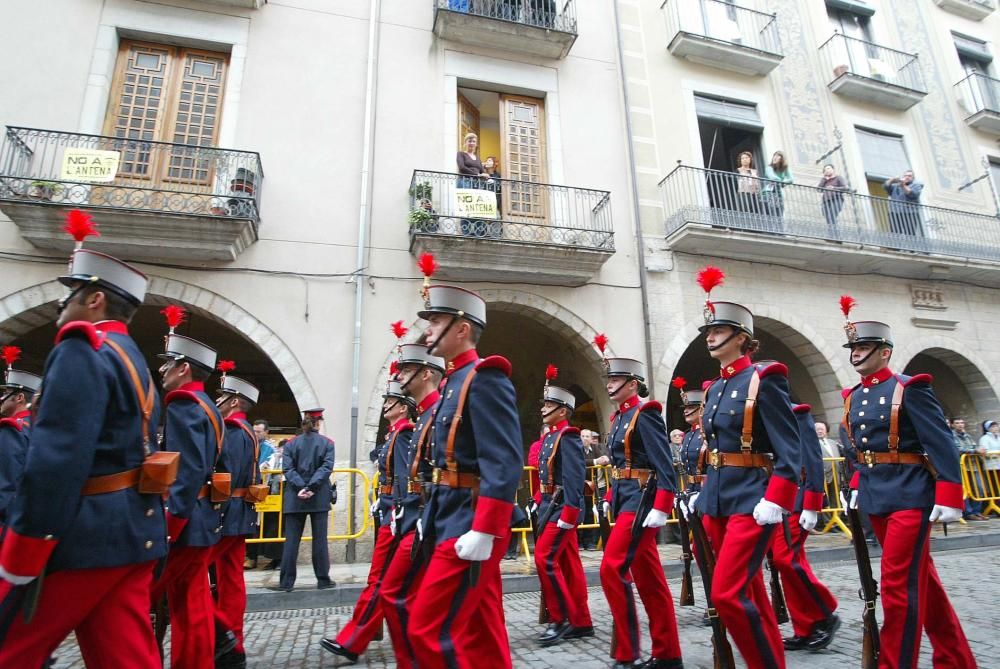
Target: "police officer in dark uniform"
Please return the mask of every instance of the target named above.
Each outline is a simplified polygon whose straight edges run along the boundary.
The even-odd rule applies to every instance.
[[[279,580],[279,590],[289,591],[293,589],[297,574],[296,564],[299,546],[307,517],[309,518],[312,535],[312,564],[319,590],[335,587],[329,575],[328,521],[330,508],[336,500],[336,490],[330,479],[335,461],[334,442],[318,432],[323,422],[323,408],[317,408],[304,411],[301,433],[286,444],[283,454],[283,472],[285,479],[283,498],[283,514],[285,526],[285,541]]]
[[[171,323],[168,315],[171,332],[167,336],[165,353],[158,355],[166,361],[160,368],[162,386],[167,393],[165,399],[164,449],[180,453],[180,468],[167,500],[167,528],[170,544],[170,551],[165,567],[152,588],[151,597],[154,606],[165,595],[169,606],[171,630],[171,667],[212,669],[214,656],[230,651],[236,642],[235,636],[224,633],[225,640],[216,640],[213,603],[208,574],[214,548],[221,538],[221,504],[229,499],[231,488],[219,474],[222,470],[220,458],[225,435],[223,419],[213,400],[206,394],[205,384],[215,368],[216,351],[202,342],[172,332],[177,323]]]
[[[0,553],[0,609],[38,597],[30,625],[19,612],[0,641],[0,667],[40,668],[62,641],[74,630],[85,664],[132,669],[150,669],[161,664],[149,617],[149,589],[156,560],[166,554],[166,530],[160,494],[139,492],[144,458],[158,450],[153,431],[159,419],[159,405],[143,355],[128,334],[128,323],[144,298],[148,279],[140,272],[110,256],[79,247],[73,254],[68,275],[59,278],[71,291],[61,302],[56,345],[47,358],[43,380],[44,394],[37,402],[25,468],[16,494],[8,510],[5,536]]]
[[[447,359],[446,376],[430,439],[430,454],[433,467],[433,488],[420,523],[423,541],[433,541],[434,549],[411,611],[410,630],[418,665],[422,667],[465,666],[484,661],[499,669],[512,666],[504,619],[499,563],[509,542],[513,505],[523,466],[520,427],[509,361],[496,355],[481,360],[475,347],[486,324],[486,304],[480,295],[461,288],[437,285],[426,288],[424,309],[418,315],[429,322],[425,335],[430,352]]]
[[[382,414],[389,426],[385,441],[376,449],[379,485],[376,498],[371,510],[378,528],[366,586],[355,604],[353,616],[334,638],[323,638],[320,645],[330,652],[354,662],[361,655],[382,628],[384,617],[380,597],[385,574],[398,548],[398,542],[394,541],[396,519],[394,515],[395,479],[394,463],[400,453],[408,451],[412,442],[414,425],[409,420],[416,403],[403,392],[399,380],[390,380],[383,398]]]
[[[548,383],[557,375],[556,367],[549,365],[541,410],[542,421],[547,429],[539,456],[538,470],[542,499],[538,512],[539,519],[547,519],[545,526],[538,528],[534,559],[550,624],[538,639],[541,646],[549,646],[562,640],[589,637],[595,635],[589,609],[587,584],[580,558],[576,527],[580,520],[584,501],[585,464],[579,428],[570,426],[569,421],[575,408],[575,397],[569,390]]]
[[[881,631],[880,666],[907,668],[917,667],[921,632],[926,631],[933,647],[932,665],[968,669],[977,666],[966,637],[944,589],[929,552],[931,523],[957,521],[961,518],[964,504],[959,461],[942,409],[931,386],[932,378],[928,373],[911,376],[893,373],[889,366],[894,346],[890,326],[878,321],[851,321],[849,315],[854,299],[844,295],[842,302],[851,364],[862,379],[844,399],[848,455],[855,468],[848,505],[866,510],[882,548],[880,589],[884,619]]]
[[[236,645],[226,653],[217,653],[216,669],[242,669],[246,664],[244,644],[243,621],[246,608],[246,586],[242,568],[247,538],[258,535],[258,515],[254,506],[253,487],[262,483],[258,464],[259,444],[247,416],[259,399],[259,389],[248,381],[227,373],[236,367],[229,361],[220,361],[219,368],[225,370],[221,378],[217,404],[225,423],[226,431],[222,455],[223,468],[231,474],[231,487],[230,500],[223,505],[221,538],[212,555],[216,578],[215,627],[218,647],[221,633],[224,639],[228,630],[235,635]]]
[[[429,434],[433,427],[435,411],[440,395],[437,390],[445,370],[445,359],[428,354],[425,344],[405,344],[400,347],[399,367],[397,376],[401,389],[415,402],[417,418],[409,448],[405,452],[400,449],[394,452],[394,536],[399,537],[399,545],[383,579],[381,591],[383,613],[390,633],[398,669],[412,669],[416,662],[408,628],[410,612],[426,566],[412,556],[417,524],[421,514],[431,477],[431,467],[428,455],[430,439]]]
[[[0,387],[0,539],[2,539],[2,527],[6,519],[6,510],[13,498],[24,467],[30,427],[30,406],[31,398],[40,386],[41,377],[21,370],[14,369],[13,364],[20,356],[20,348],[12,346],[8,346],[3,348],[3,356],[8,366],[5,375],[5,382]]]

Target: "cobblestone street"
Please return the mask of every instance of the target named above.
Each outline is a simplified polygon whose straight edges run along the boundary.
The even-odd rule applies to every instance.
[[[319,638],[335,633],[351,614],[350,607],[337,607],[252,613],[247,615],[248,666],[257,669],[293,669],[338,666],[334,658],[320,648]],[[996,604],[1000,597],[1000,551],[994,548],[937,552],[934,558],[982,669],[1000,668],[1000,644],[995,635]],[[536,623],[538,593],[517,593],[504,596],[508,630],[515,667],[549,668],[572,666],[576,669],[589,669],[608,666],[609,633],[608,608],[600,588],[590,588],[590,607],[598,625],[596,638],[567,642],[550,649],[539,649],[532,639],[542,630]],[[844,624],[832,646],[821,654],[789,653],[787,665],[791,668],[827,669],[858,666],[861,633],[856,566],[851,562],[833,562],[816,566],[816,571],[837,595]],[[685,665],[689,669],[711,667],[710,631],[700,624],[704,599],[696,576],[696,607],[677,608]],[[388,635],[384,641],[374,643],[356,667],[394,667]],[[68,642],[59,653],[58,669],[76,669],[82,667],[75,644]],[[931,667],[930,651],[925,637],[920,667]],[[969,565],[975,565],[976,577],[974,583],[969,577]],[[781,632],[789,636],[791,627],[785,624]],[[671,581],[675,597],[679,583]],[[648,654],[648,639],[644,639],[644,650]]]

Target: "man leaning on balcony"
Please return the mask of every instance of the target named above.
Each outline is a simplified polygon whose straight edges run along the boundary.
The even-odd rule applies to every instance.
[[[907,168],[901,176],[889,179],[883,184],[889,196],[889,219],[890,231],[894,233],[923,237],[918,205],[923,187],[922,183],[915,180],[913,171]]]

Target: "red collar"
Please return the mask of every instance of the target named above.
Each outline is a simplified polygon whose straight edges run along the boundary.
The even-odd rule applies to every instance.
[[[548,432],[555,432],[560,431],[570,426],[568,420],[563,420],[556,424],[550,425],[548,428]]]
[[[455,371],[464,367],[479,359],[478,352],[474,349],[470,349],[460,354],[448,362],[445,374],[450,375]]]
[[[701,428],[700,424],[695,424],[690,426],[690,431],[692,432],[698,430],[702,429]]]
[[[11,416],[12,419],[20,422],[27,418],[29,418],[31,414],[30,410],[23,410]]]
[[[113,333],[127,335],[129,334],[127,325],[120,321],[112,320],[98,321],[94,325],[97,330],[103,333],[108,334]]]
[[[732,363],[720,369],[720,374],[723,379],[729,379],[752,365],[749,356],[745,355]]]
[[[204,383],[200,381],[191,381],[180,386],[177,390],[193,392],[204,392]]]
[[[441,394],[436,390],[434,390],[426,396],[417,406],[416,410],[418,415],[422,414],[439,400]]]
[[[390,429],[390,433],[392,433],[405,428],[411,425],[409,420],[407,417],[403,417],[396,422]]]
[[[873,385],[877,385],[886,381],[894,376],[894,374],[887,366],[874,374],[862,377],[862,385],[867,388]]]
[[[246,413],[240,411],[236,411],[228,416],[226,420],[241,420],[249,422]]]
[[[639,405],[640,401],[638,395],[634,395],[629,398],[620,404],[618,412],[623,413],[628,410],[634,407]]]

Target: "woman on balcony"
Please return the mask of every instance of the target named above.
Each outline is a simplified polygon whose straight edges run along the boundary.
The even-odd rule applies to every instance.
[[[760,214],[760,205],[759,196],[761,188],[758,172],[753,165],[753,155],[748,151],[742,151],[737,158],[737,166],[736,170],[739,175],[737,187],[740,210],[752,214]]]
[[[483,162],[484,171],[488,174],[488,179],[486,182],[486,189],[496,193],[497,203],[497,214],[502,217],[501,206],[502,177],[499,168],[499,164],[497,160],[494,156],[488,156]]]
[[[457,168],[460,175],[456,185],[460,188],[481,188],[481,180],[472,177],[489,177],[485,170],[483,165],[477,154],[478,138],[476,134],[470,132],[464,136],[464,150],[457,153]]]
[[[766,213],[773,217],[773,231],[780,232],[783,228],[782,220],[784,211],[783,188],[784,184],[793,184],[793,178],[783,152],[778,151],[773,154],[771,162],[765,169],[765,181],[761,190],[761,197]]]

